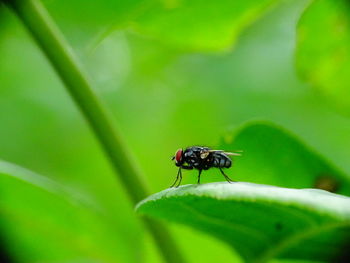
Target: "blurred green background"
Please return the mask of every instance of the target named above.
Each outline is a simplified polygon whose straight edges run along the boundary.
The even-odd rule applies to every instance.
[[[350,170],[348,159],[350,152],[350,118],[332,106],[326,98],[310,85],[299,79],[295,66],[296,26],[301,14],[310,1],[282,1],[276,6],[269,8],[241,33],[235,42],[235,34],[228,35],[223,42],[204,45],[193,42],[193,46],[185,47],[186,39],[169,39],[168,35],[177,35],[176,30],[163,32],[155,30],[156,38],[138,26],[144,22],[151,33],[153,28],[152,23],[162,23],[162,17],[147,20],[151,13],[139,18],[141,22],[125,26],[128,15],[139,12],[140,1],[126,1],[105,6],[106,0],[94,6],[93,2],[45,0],[45,5],[81,60],[90,77],[96,91],[113,113],[115,119],[153,192],[157,192],[170,186],[175,178],[177,170],[170,158],[178,148],[197,144],[216,147],[223,136],[250,120],[270,120],[290,130],[348,174]],[[44,234],[25,224],[26,218],[15,220],[5,216],[2,221],[6,233],[4,240],[20,262],[161,262],[151,239],[135,217],[133,208],[127,198],[123,188],[113,173],[95,138],[50,65],[17,18],[5,6],[0,6],[0,158],[24,167],[53,179],[68,187],[77,195],[85,196],[103,218],[111,237],[107,241],[111,257],[103,260],[98,251],[92,256],[63,242],[47,242]],[[240,262],[239,256],[224,244],[209,236],[183,226],[171,225],[171,229],[190,262]],[[221,174],[213,173],[203,174],[202,182],[221,181]],[[185,171],[183,184],[196,182],[196,171]],[[18,199],[26,201],[26,189],[18,189],[16,193]],[[232,179],[244,181],[239,175],[231,174]],[[36,206],[31,201],[29,197],[26,207]],[[44,197],[38,195],[37,202],[45,202]],[[119,5],[115,13],[107,11]],[[120,14],[111,24],[110,18]],[[170,5],[177,1],[166,1]],[[148,1],[141,1],[146,6]],[[164,37],[164,42],[157,34]],[[96,226],[92,220],[91,227]],[[239,165],[239,157],[235,163]]]

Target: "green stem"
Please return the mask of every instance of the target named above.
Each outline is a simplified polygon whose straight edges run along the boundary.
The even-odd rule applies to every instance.
[[[69,45],[40,1],[36,0],[4,0],[5,3],[11,7],[29,31],[54,68],[95,133],[103,148],[110,160],[112,165],[128,193],[134,205],[147,196],[149,192],[145,184],[141,178],[140,173],[133,161],[121,136],[119,131],[113,126],[110,116],[92,89],[87,77],[83,72]],[[152,234],[158,246],[167,262],[185,262],[166,228],[160,224],[148,219],[143,221]]]

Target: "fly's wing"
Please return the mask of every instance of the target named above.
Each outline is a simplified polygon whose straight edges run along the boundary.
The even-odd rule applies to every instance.
[[[222,153],[226,155],[233,156],[241,156],[241,154],[237,152],[243,152],[241,151],[231,152],[227,152],[223,150],[209,150],[209,154],[210,152],[215,153]]]
[[[241,156],[241,154],[236,152],[224,152],[224,154],[231,156]]]

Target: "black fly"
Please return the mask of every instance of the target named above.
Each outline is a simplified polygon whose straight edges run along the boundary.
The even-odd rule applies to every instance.
[[[178,186],[180,185],[182,178],[182,174],[181,169],[185,169],[190,170],[195,169],[199,170],[198,179],[197,183],[200,184],[200,178],[202,170],[207,170],[212,167],[217,167],[228,182],[234,182],[223,172],[222,168],[228,168],[232,166],[232,161],[229,157],[229,155],[239,156],[241,154],[230,152],[226,152],[222,150],[211,150],[209,147],[193,146],[185,149],[185,150],[181,149],[177,150],[172,160],[175,160],[175,165],[179,167],[178,173],[175,181],[171,187]],[[176,185],[177,181],[179,183]]]

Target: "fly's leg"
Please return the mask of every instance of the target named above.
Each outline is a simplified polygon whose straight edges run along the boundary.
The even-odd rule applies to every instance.
[[[182,166],[179,167],[179,168],[175,182],[169,187],[171,188],[175,186],[176,188],[180,186],[182,179],[182,169],[191,170],[194,168],[191,166],[182,165]],[[176,184],[177,182],[177,186]]]
[[[187,170],[191,170],[194,168],[191,166],[182,165],[180,168],[185,169]],[[179,187],[182,180],[182,173],[181,169],[180,169],[179,176],[180,179],[178,185],[177,184],[176,188]]]
[[[176,187],[177,189],[180,185],[182,180],[182,175],[181,166],[179,169],[179,178],[180,178],[178,183]]]
[[[198,179],[197,184],[200,184],[200,178],[202,170],[199,170]]]
[[[225,177],[226,181],[230,183],[235,182],[227,176],[223,171],[221,167],[219,167],[219,169],[224,177]]]
[[[178,180],[181,173],[181,166],[178,171],[177,176],[175,181],[170,187],[170,188],[174,187]],[[182,179],[182,174],[181,177]]]

